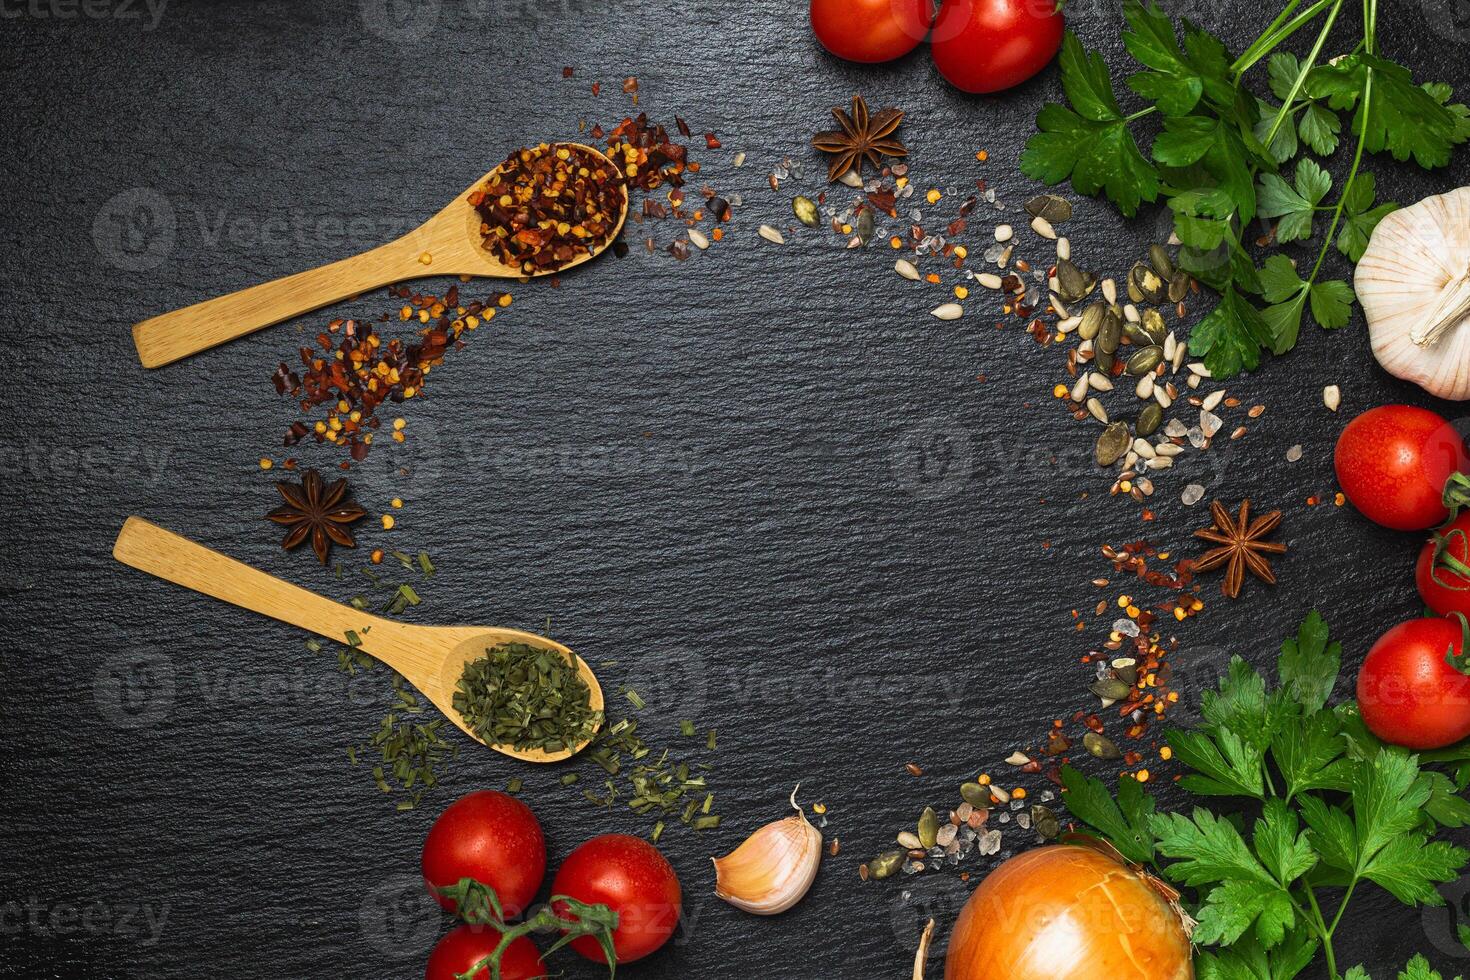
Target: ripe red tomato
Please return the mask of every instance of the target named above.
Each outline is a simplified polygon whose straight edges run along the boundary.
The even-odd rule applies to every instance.
[[[587,904],[605,904],[618,914],[619,922],[613,934],[616,961],[620,965],[646,957],[664,945],[675,932],[681,914],[682,888],[672,867],[655,846],[640,838],[611,833],[588,841],[571,853],[557,872],[552,888],[553,895],[566,896]],[[606,963],[605,955],[593,936],[580,936],[569,945],[579,953],[594,962]]]
[[[1442,500],[1446,481],[1453,473],[1470,467],[1464,440],[1444,418],[1428,410],[1406,405],[1385,405],[1358,414],[1341,432],[1335,450],[1336,476],[1346,496],[1363,515],[1378,524],[1398,530],[1421,530],[1446,521],[1449,513]]]
[[[493,953],[501,940],[501,933],[489,925],[461,925],[445,935],[438,943],[428,959],[424,980],[454,980]],[[532,941],[523,936],[512,941],[501,957],[501,980],[534,980],[547,977],[548,973],[538,949]],[[474,980],[490,980],[495,974],[487,967],[474,974]]]
[[[810,0],[810,17],[814,33],[821,44],[834,55],[850,61],[873,63],[895,59],[914,49],[928,33],[933,21],[933,0]]]
[[[1462,653],[1464,628],[1458,620],[1437,617],[1414,619],[1388,630],[1371,648],[1361,667],[1357,683],[1357,695],[1362,717],[1369,730],[1387,742],[1418,750],[1441,748],[1470,736],[1470,677],[1446,661],[1448,652],[1458,656]]]
[[[952,84],[969,93],[992,93],[1018,85],[1037,74],[1051,62],[1062,45],[1065,21],[1056,0],[944,0],[936,21],[931,42],[932,55],[939,72]]]
[[[1457,561],[1463,566],[1470,567],[1470,511],[1463,511],[1423,545],[1416,567],[1416,583],[1422,599],[1429,608],[1440,615],[1455,613],[1470,616],[1470,577],[1445,564],[1447,559]],[[1436,558],[1442,548],[1443,556],[1436,564]]]
[[[518,917],[530,906],[544,878],[547,860],[543,832],[532,811],[523,802],[498,791],[479,791],[468,794],[450,805],[434,823],[425,841],[422,857],[422,873],[431,894],[446,910],[455,911],[454,903],[438,894],[437,888],[449,888],[470,877],[494,889],[508,920]]]

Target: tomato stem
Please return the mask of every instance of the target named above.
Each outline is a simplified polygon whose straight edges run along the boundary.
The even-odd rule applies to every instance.
[[[548,956],[577,939],[591,935],[602,948],[609,967],[611,977],[615,976],[616,958],[613,936],[619,921],[619,915],[606,905],[591,905],[566,896],[553,895],[549,905],[542,906],[520,923],[511,927],[505,924],[502,904],[493,888],[473,878],[462,878],[456,885],[437,889],[437,893],[453,903],[456,914],[467,924],[491,926],[500,934],[500,941],[494,950],[464,973],[456,974],[456,980],[502,980],[501,958],[517,938],[538,932],[562,932],[561,938],[541,955]]]

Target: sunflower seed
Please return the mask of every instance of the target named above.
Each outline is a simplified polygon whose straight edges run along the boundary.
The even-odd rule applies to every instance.
[[[1188,350],[1188,345],[1184,342],[1177,342],[1176,349],[1171,361],[1171,369],[1172,373],[1177,373],[1180,369],[1187,354]]]
[[[1077,316],[1071,316],[1058,322],[1056,326],[1059,333],[1066,334],[1070,333],[1076,330],[1081,322],[1081,318]]]
[[[1012,795],[1008,791],[997,785],[992,784],[988,787],[991,795],[994,800],[1000,803],[1008,803]]]
[[[1214,377],[1203,362],[1197,361],[1188,363],[1188,369],[1191,374],[1201,377],[1208,378]]]
[[[1341,395],[1339,385],[1330,385],[1323,388],[1323,401],[1325,406],[1331,411],[1336,412],[1340,406],[1341,400]]]
[[[1089,386],[1095,390],[1107,392],[1114,390],[1114,385],[1111,379],[1105,375],[1094,372],[1089,374]]]
[[[1053,225],[1043,217],[1034,217],[1031,226],[1032,230],[1042,237],[1048,239],[1053,240],[1058,237]]]
[[[1173,333],[1169,332],[1163,341],[1164,359],[1172,363],[1176,355],[1177,351],[1177,339]]]
[[[1103,423],[1107,424],[1109,420],[1108,414],[1105,408],[1099,399],[1094,396],[1087,399],[1085,403],[1086,409],[1094,418]]]
[[[1071,250],[1070,249],[1070,240],[1066,237],[1060,237],[1057,241],[1057,257],[1060,259],[1070,259]]]
[[[849,170],[841,175],[838,180],[845,185],[852,188],[859,189],[863,188],[863,182],[860,176],[856,172]]]
[[[898,834],[895,841],[902,847],[908,850],[915,850],[921,848],[921,842],[917,834],[911,831],[903,831]]]
[[[1173,398],[1168,393],[1166,389],[1156,385],[1154,389],[1153,396],[1155,400],[1162,408],[1167,409],[1173,404]]]
[[[1155,376],[1151,373],[1147,373],[1140,377],[1135,389],[1136,396],[1141,399],[1151,399],[1155,384]]]
[[[935,317],[941,320],[954,320],[960,318],[963,313],[963,307],[957,303],[947,303],[939,306],[932,310],[931,314]]]
[[[1070,393],[1071,400],[1080,404],[1086,396],[1089,385],[1090,372],[1085,372],[1076,379],[1071,388]]]
[[[1000,289],[1004,280],[998,275],[993,273],[980,273],[975,278],[977,283],[983,287],[991,289]]]
[[[1213,411],[1220,403],[1223,400],[1225,393],[1224,389],[1220,389],[1205,397],[1201,405],[1202,409],[1206,411]]]
[[[905,259],[898,259],[895,263],[894,268],[897,273],[904,278],[913,281],[917,281],[921,278],[918,270],[911,262]]]
[[[1184,450],[1182,446],[1177,445],[1171,442],[1162,442],[1155,445],[1156,453],[1161,456],[1172,457],[1182,454]]]
[[[1187,380],[1188,387],[1192,389],[1197,389],[1201,381],[1201,376],[1191,374]]]
[[[1109,304],[1113,304],[1117,302],[1117,290],[1115,281],[1111,278],[1103,280],[1101,284],[1101,290],[1104,300]]]
[[[1005,760],[1007,764],[1014,766],[1023,766],[1031,762],[1030,758],[1023,753],[1019,752],[1015,752]]]
[[[772,226],[763,223],[758,230],[759,235],[766,240],[776,244],[785,244],[785,239],[783,234],[777,229]]]
[[[1066,306],[1060,298],[1053,293],[1049,298],[1049,302],[1055,313],[1062,318],[1068,318],[1069,314]]]
[[[697,229],[693,228],[688,228],[687,233],[691,243],[701,250],[707,249],[710,244],[709,239],[701,232]]]
[[[1012,226],[1008,224],[1000,224],[994,230],[994,237],[997,242],[1006,242],[1012,239],[1014,234],[1014,230]]]
[[[1132,451],[1136,453],[1141,459],[1153,459],[1157,455],[1152,444],[1143,438],[1135,438],[1132,445]]]
[[[1173,457],[1165,456],[1159,456],[1146,462],[1146,467],[1151,470],[1160,470],[1172,467],[1174,461]]]

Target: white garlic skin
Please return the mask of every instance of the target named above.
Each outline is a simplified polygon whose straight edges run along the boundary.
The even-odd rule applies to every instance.
[[[758,915],[776,915],[793,907],[805,896],[814,882],[821,861],[822,834],[807,821],[799,805],[796,814],[761,827],[728,856],[712,859],[716,870],[716,895],[740,909]]]
[[[1414,382],[1431,394],[1450,400],[1470,400],[1470,281],[1470,186],[1422,200],[1385,216],[1377,226],[1355,273],[1355,291],[1367,318],[1372,349],[1379,363],[1393,375]],[[1435,337],[1424,336],[1440,318],[1447,320]]]

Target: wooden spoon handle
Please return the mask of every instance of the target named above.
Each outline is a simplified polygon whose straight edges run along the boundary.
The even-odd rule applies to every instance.
[[[291,318],[370,290],[422,273],[410,241],[398,240],[349,258],[177,310],[135,324],[132,336],[144,368],[157,368]]]
[[[380,650],[399,635],[405,627],[332,601],[221,554],[133,515],[127,519],[112,550],[116,560],[165,580],[232,604],[291,624],[343,643],[348,630],[355,631],[364,642],[364,651],[370,646]]]

